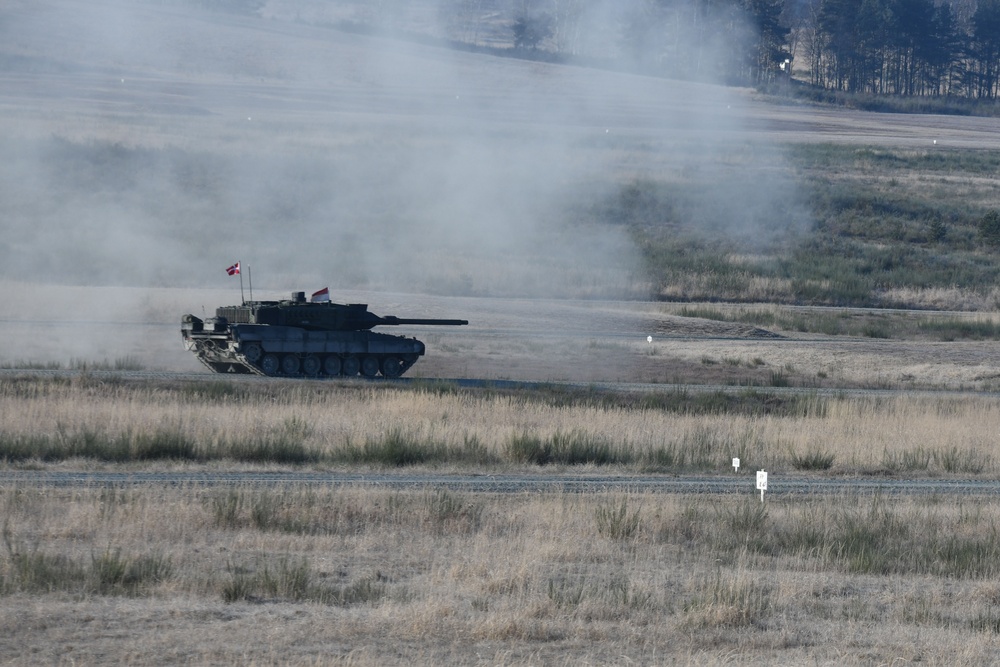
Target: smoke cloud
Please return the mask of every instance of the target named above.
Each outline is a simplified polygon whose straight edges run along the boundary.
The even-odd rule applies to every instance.
[[[268,2],[250,16],[206,9],[214,3],[26,0],[5,3],[0,16],[0,155],[0,279],[68,284],[214,288],[228,284],[223,269],[237,259],[250,269],[260,292],[323,287],[422,292],[449,295],[613,298],[646,296],[640,258],[628,229],[594,214],[635,179],[713,187],[690,204],[689,215],[714,233],[742,233],[756,239],[776,198],[792,200],[790,188],[768,174],[781,172],[780,155],[746,147],[739,95],[721,86],[661,79],[604,70],[501,58],[398,39],[403,29],[443,37],[455,36],[464,3]],[[624,47],[604,34],[619,24],[629,3],[583,3],[571,29],[552,37],[576,48],[622,57]],[[361,34],[332,28],[339,21],[363,21],[384,27],[383,33]],[[483,44],[501,34],[497,28],[478,37]],[[648,61],[664,56],[640,51],[634,57]],[[711,72],[710,53],[702,54],[701,67]]]

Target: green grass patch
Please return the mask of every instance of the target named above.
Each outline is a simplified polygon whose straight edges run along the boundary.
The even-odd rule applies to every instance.
[[[1000,323],[989,321],[981,321],[953,318],[934,320],[929,319],[918,322],[917,327],[918,332],[932,336],[937,339],[943,341],[972,340],[1000,340]]]
[[[430,526],[436,534],[468,534],[478,531],[482,521],[483,505],[468,495],[444,490],[437,490],[421,494],[402,494],[390,496],[385,503],[375,507],[359,505],[349,499],[319,494],[312,490],[269,490],[230,489],[210,494],[206,499],[206,506],[218,528],[229,530],[249,529],[298,535],[355,535],[371,531],[377,532],[389,526],[410,526],[423,530]]]
[[[1000,324],[991,320],[929,313],[925,314],[909,312],[868,312],[861,310],[849,310],[834,312],[783,309],[779,306],[725,308],[708,305],[695,306],[683,306],[675,312],[679,316],[747,324],[767,328],[829,335],[908,340],[929,338],[944,341],[969,340],[1000,340]]]
[[[791,167],[800,179],[799,202],[778,195],[759,210],[731,210],[710,203],[718,183],[672,182],[643,179],[621,184],[619,191],[587,211],[599,221],[629,228],[642,253],[655,296],[672,300],[781,303],[807,305],[921,308],[927,305],[898,295],[934,288],[949,289],[960,284],[963,291],[987,300],[1000,274],[995,248],[983,234],[980,222],[993,212],[995,198],[987,186],[959,191],[952,183],[964,177],[973,183],[994,172],[1000,162],[1000,152],[814,145],[791,148]],[[743,183],[735,176],[725,187],[739,193]],[[945,309],[961,309],[968,306],[959,300]]]
[[[227,568],[230,578],[221,585],[221,597],[226,603],[249,602],[305,601],[340,606],[350,606],[362,604],[374,604],[382,600],[387,594],[386,579],[379,573],[344,584],[326,582],[317,577],[306,558],[283,557],[276,558],[259,557],[252,562],[239,563],[230,562]]]
[[[547,438],[527,433],[515,435],[508,442],[505,450],[507,458],[513,462],[540,465],[556,464],[573,465],[585,464],[602,465],[623,464],[630,463],[635,457],[624,447],[614,445],[603,438],[580,430],[574,430],[569,432],[558,432]]]
[[[451,445],[411,434],[400,428],[393,428],[381,436],[368,438],[364,445],[359,446],[348,443],[328,456],[331,461],[355,464],[374,465],[388,467],[401,467],[413,465],[443,463],[463,463],[473,465],[490,465],[498,462],[497,457],[488,450],[475,435],[466,435],[462,443],[458,445]]]
[[[15,539],[5,525],[3,532],[5,551],[0,558],[0,592],[5,594],[22,593],[36,594],[61,592],[77,595],[127,596],[132,597],[147,595],[158,585],[169,580],[173,574],[173,566],[169,557],[158,553],[133,555],[123,553],[121,549],[108,547],[104,552],[92,554],[88,560],[78,561],[62,554],[49,554],[37,545],[29,546]]]
[[[886,451],[883,455],[883,465],[892,472],[903,473],[922,472],[978,474],[992,466],[992,455],[987,451],[975,447],[965,448],[952,447],[945,449],[932,449],[919,446],[899,451]]]
[[[165,426],[149,432],[135,431],[130,428],[120,432],[111,434],[88,428],[72,431],[62,426],[55,435],[37,434],[13,434],[0,432],[0,459],[14,462],[35,459],[51,462],[80,457],[115,463],[165,459],[202,460],[196,445],[180,428]]]
[[[789,460],[793,468],[805,471],[828,470],[832,467],[835,459],[835,455],[817,448],[810,448],[803,452],[792,451],[789,456]]]
[[[735,557],[746,551],[777,557],[795,557],[818,560],[824,567],[832,567],[845,572],[876,575],[917,574],[962,578],[993,578],[1000,572],[1000,534],[990,526],[977,524],[986,519],[968,518],[972,524],[959,531],[918,507],[899,509],[890,500],[877,496],[870,499],[846,498],[837,503],[826,501],[807,501],[792,509],[780,520],[769,519],[760,502],[741,500],[716,512],[715,523],[699,531],[719,553]],[[706,512],[699,512],[700,521],[706,521]]]

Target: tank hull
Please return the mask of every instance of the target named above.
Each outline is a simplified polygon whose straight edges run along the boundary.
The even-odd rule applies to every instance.
[[[213,372],[295,377],[378,376],[393,378],[401,376],[425,353],[425,344],[414,338],[371,332],[377,326],[421,325],[426,326],[460,326],[468,324],[466,320],[417,318],[381,317],[369,311],[366,304],[338,304],[327,300],[306,302],[304,292],[293,292],[291,299],[279,301],[244,301],[241,305],[217,307],[215,318],[203,320],[191,314],[183,315],[181,331],[185,347]]]
[[[213,372],[293,377],[380,376],[392,378],[402,376],[425,352],[425,345],[417,339],[368,331],[313,331],[297,327],[249,324],[211,326],[211,320],[203,324],[185,321],[181,326],[185,347]]]

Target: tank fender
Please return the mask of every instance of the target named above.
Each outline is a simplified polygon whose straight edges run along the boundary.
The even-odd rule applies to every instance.
[[[192,314],[185,314],[182,319],[182,331],[202,332],[204,329],[204,323],[202,319]]]

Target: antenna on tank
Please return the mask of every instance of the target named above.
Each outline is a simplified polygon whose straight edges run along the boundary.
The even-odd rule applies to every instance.
[[[247,268],[248,275],[249,289],[250,295],[250,299],[251,303],[253,301],[252,290],[252,274],[249,264]]]

